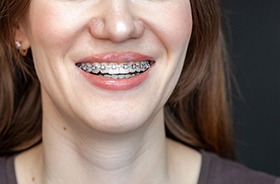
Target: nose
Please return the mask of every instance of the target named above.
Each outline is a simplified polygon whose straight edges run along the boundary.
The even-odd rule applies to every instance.
[[[90,23],[90,31],[93,37],[100,39],[105,39],[110,40],[116,42],[123,42],[129,39],[135,39],[141,37],[144,31],[144,26],[142,21],[136,16],[131,12],[130,3],[126,0],[106,0],[108,1],[103,1],[102,5],[100,5],[103,11],[93,17]]]

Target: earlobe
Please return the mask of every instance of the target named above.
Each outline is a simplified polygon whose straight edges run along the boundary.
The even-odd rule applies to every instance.
[[[30,46],[30,42],[25,29],[22,23],[20,22],[22,21],[19,21],[16,27],[15,32],[15,46],[18,51],[19,51],[22,56],[26,56],[27,54],[27,52],[31,45]]]

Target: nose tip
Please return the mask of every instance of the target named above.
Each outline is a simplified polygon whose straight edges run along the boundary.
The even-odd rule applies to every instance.
[[[134,18],[128,10],[122,10],[121,12],[119,8],[118,11],[113,11],[112,9],[109,13],[105,12],[103,16],[101,15],[92,19],[90,25],[90,31],[92,35],[96,38],[101,39],[107,39],[116,42],[122,42],[128,39],[135,39],[141,37],[144,31],[144,25],[142,21],[136,18]]]
[[[142,34],[144,29],[143,29],[144,27],[141,21],[135,20],[123,20],[119,21],[115,21],[114,23],[110,24],[111,23],[105,24],[105,34],[113,40],[119,42],[124,41],[127,39],[134,39],[140,37]],[[107,30],[107,34],[106,32]]]

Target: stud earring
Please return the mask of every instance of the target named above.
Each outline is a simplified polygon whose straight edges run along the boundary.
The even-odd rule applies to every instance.
[[[19,41],[15,41],[15,45],[16,49],[20,50],[22,45],[21,44]]]
[[[18,51],[19,49],[19,51],[22,56],[26,56],[28,51],[29,50],[23,49],[22,48],[22,43],[21,45],[20,41],[15,41],[15,46]]]

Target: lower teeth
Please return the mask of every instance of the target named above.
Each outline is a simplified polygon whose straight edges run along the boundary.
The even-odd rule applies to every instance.
[[[99,76],[107,78],[118,79],[128,79],[136,76],[140,74],[141,73],[135,73],[133,74],[118,75],[110,75],[108,74],[104,75],[100,74]]]

